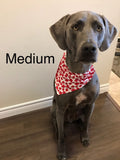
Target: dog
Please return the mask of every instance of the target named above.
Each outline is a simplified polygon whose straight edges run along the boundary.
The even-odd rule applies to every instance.
[[[53,106],[51,107],[51,111],[52,121],[54,126],[58,141],[58,151],[57,156],[59,160],[63,160],[67,159],[66,150],[65,151],[64,122],[72,122],[76,121],[80,123],[80,137],[81,141],[84,146],[89,146],[88,127],[90,118],[94,108],[95,101],[99,94],[99,81],[96,73],[94,68],[92,64],[96,62],[98,54],[98,50],[103,51],[108,49],[115,36],[117,32],[116,28],[103,16],[93,12],[89,11],[81,11],[74,14],[69,14],[65,16],[58,21],[50,27],[50,31],[52,36],[58,45],[62,50],[66,50],[60,62],[54,81],[54,91]]]

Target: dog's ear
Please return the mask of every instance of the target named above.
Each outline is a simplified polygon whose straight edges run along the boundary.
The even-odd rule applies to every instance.
[[[66,50],[67,48],[67,46],[65,40],[65,34],[66,26],[68,22],[70,15],[67,15],[65,16],[58,21],[50,27],[50,30],[51,34],[56,42],[57,42],[58,45],[61,49]]]
[[[105,31],[104,38],[102,44],[99,49],[101,50],[99,51],[104,51],[108,49],[115,36],[117,32],[117,29],[103,16],[100,17],[104,20],[103,21],[105,27]]]

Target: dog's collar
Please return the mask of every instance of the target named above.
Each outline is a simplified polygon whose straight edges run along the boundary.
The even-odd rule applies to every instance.
[[[83,74],[73,73],[69,70],[67,65],[66,64],[66,53],[64,53],[62,58],[59,64],[59,66],[56,74],[55,81],[55,86],[57,94],[59,95],[72,92],[81,88],[87,84],[92,78],[95,72],[95,70],[92,64],[90,68],[87,72],[86,72]]]

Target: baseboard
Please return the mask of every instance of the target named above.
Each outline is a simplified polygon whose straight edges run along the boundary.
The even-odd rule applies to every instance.
[[[109,91],[109,83],[104,84],[100,85],[100,94],[104,93]]]
[[[28,102],[15,105],[2,108],[0,108],[0,119],[1,119],[13,116],[24,113],[33,111],[41,109],[46,108],[52,105],[52,98],[54,97],[50,96],[52,97],[48,97],[32,101],[30,101]]]
[[[19,104],[11,106],[10,106],[3,108],[0,109],[0,119],[1,119],[17,115],[24,113],[33,111],[41,109],[46,108],[52,105],[52,100],[53,96],[49,97],[48,97],[32,101],[31,101],[24,103]],[[106,92],[108,92],[109,88],[109,83],[105,84],[104,84],[100,86],[100,94]]]

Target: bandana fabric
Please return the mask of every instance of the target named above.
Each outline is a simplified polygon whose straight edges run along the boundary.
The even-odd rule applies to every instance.
[[[55,86],[57,94],[59,95],[72,92],[81,88],[87,84],[92,78],[95,72],[95,70],[92,64],[90,68],[87,72],[86,72],[83,74],[73,73],[71,72],[66,64],[66,53],[64,53],[59,65],[56,75],[55,80]]]

